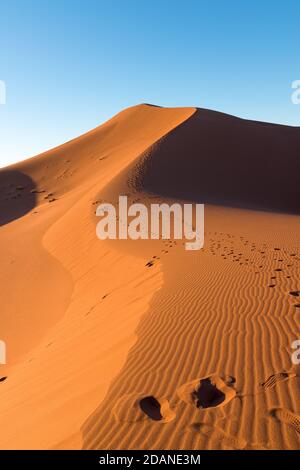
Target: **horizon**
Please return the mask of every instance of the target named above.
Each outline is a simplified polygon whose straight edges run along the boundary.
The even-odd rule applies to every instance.
[[[300,68],[295,59],[295,45],[299,42],[298,20],[295,14],[299,5],[293,0],[279,6],[267,1],[262,5],[257,1],[241,5],[235,0],[223,4],[220,0],[213,6],[205,2],[188,1],[185,5],[168,1],[162,4],[157,0],[142,5],[135,0],[124,3],[116,1],[113,5],[90,0],[83,5],[80,1],[48,2],[29,1],[25,4],[18,0],[2,2],[2,27],[0,33],[0,81],[2,85],[2,105],[0,95],[0,118],[1,128],[0,151],[0,168],[35,156],[70,141],[102,124],[122,110],[140,103],[149,103],[163,107],[200,107],[250,120],[296,127],[300,127],[300,106],[292,101],[293,89],[292,84],[300,78]]]

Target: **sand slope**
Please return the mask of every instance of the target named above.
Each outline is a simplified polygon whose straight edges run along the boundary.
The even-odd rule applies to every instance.
[[[201,448],[298,448],[300,419],[299,370],[291,362],[291,343],[299,337],[300,254],[299,250],[300,218],[288,212],[299,212],[296,173],[300,134],[299,129],[245,121],[218,113],[190,108],[168,109],[142,105],[124,111],[99,128],[54,150],[0,172],[1,240],[1,283],[3,287],[0,337],[8,343],[8,365],[1,367],[1,377],[8,377],[0,383],[0,448]],[[205,248],[198,252],[186,252],[181,241],[101,242],[95,236],[95,208],[101,200],[116,202],[119,194],[127,194],[130,200],[143,202],[185,200],[214,203],[206,206]]]

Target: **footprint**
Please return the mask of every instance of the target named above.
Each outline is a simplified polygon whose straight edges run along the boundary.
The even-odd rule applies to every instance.
[[[291,379],[292,378],[297,377],[297,373],[293,373],[281,372],[270,375],[266,381],[259,384],[259,385],[262,390],[252,394],[247,394],[237,393],[237,398],[242,399],[246,397],[255,397],[256,395],[260,395],[265,393],[270,389],[274,387],[278,384],[282,382],[284,382]]]
[[[140,400],[139,404],[142,411],[151,419],[155,421],[158,421],[166,423],[174,419],[175,417],[175,412],[171,410],[168,399],[157,399],[153,396],[146,396]]]
[[[217,375],[212,375],[207,377],[194,380],[185,384],[178,388],[177,393],[180,399],[186,403],[199,408],[215,408],[224,406],[236,396],[236,391],[232,386],[234,378],[230,377],[231,381],[226,381]]]
[[[148,267],[152,267],[154,264],[154,262],[152,261],[150,261],[144,266]]]
[[[39,194],[47,192],[44,190],[39,190],[34,189],[30,191],[30,192],[34,194]]]
[[[272,388],[276,386],[279,383],[284,382],[294,377],[296,377],[296,374],[294,373],[281,372],[279,373],[273,374],[264,382],[259,385],[264,389]]]
[[[204,435],[222,442],[226,447],[237,449],[245,449],[247,445],[247,441],[242,438],[236,437],[226,433],[225,431],[218,427],[213,426],[202,423],[196,423],[191,426],[194,430],[199,432]]]
[[[224,378],[224,380],[227,385],[234,384],[236,381],[235,377],[234,377],[230,375],[225,375]]]
[[[127,394],[120,397],[113,408],[112,413],[117,422],[136,422],[148,420],[155,421],[162,423],[167,423],[171,421],[175,418],[176,414],[170,407],[169,400],[164,397],[156,397],[153,395],[148,395],[144,393],[137,393],[133,394]]]
[[[290,291],[289,293],[291,296],[298,297],[300,295],[300,291]]]
[[[293,428],[296,432],[300,434],[300,416],[286,409],[280,408],[273,408],[270,413],[272,417],[273,417],[279,421]]]

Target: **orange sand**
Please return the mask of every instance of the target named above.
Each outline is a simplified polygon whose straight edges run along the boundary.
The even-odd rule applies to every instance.
[[[6,340],[8,364],[0,369],[0,402],[0,448],[5,449],[223,449],[297,449],[300,442],[300,371],[291,361],[292,342],[299,338],[300,292],[300,221],[299,212],[297,151],[300,143],[300,129],[245,121],[218,113],[190,108],[167,109],[141,104],[126,110],[90,133],[39,156],[0,171],[1,321],[0,339]],[[95,235],[97,201],[116,201],[120,193],[144,203],[180,200],[209,203],[205,210],[205,246],[201,251],[186,252],[181,241],[99,241]]]

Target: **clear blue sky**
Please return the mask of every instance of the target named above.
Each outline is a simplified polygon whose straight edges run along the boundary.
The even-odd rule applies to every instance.
[[[291,83],[300,78],[300,1],[285,0],[216,0],[212,1],[186,0],[0,0],[0,79],[6,82],[6,105],[0,105],[0,166],[26,158],[64,142],[100,124],[123,108],[142,102],[147,102],[164,106],[193,106],[209,108],[248,118],[300,126],[300,105],[291,104]]]

